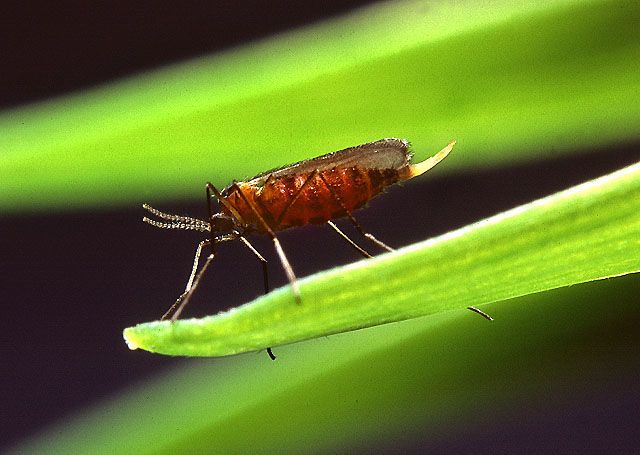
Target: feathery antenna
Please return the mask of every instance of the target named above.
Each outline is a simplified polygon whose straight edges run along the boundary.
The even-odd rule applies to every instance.
[[[210,224],[206,221],[187,216],[184,216],[166,213],[152,207],[146,203],[143,204],[143,208],[152,214],[163,220],[168,220],[168,222],[154,220],[147,217],[143,217],[143,222],[144,222],[158,228],[167,229],[192,230],[203,232],[210,232],[211,228]]]

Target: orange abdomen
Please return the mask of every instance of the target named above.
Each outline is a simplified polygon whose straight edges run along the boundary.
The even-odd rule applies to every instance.
[[[388,186],[402,179],[396,169],[364,169],[357,167],[327,169],[312,176],[311,173],[284,176],[267,180],[262,187],[243,182],[238,184],[251,205],[247,203],[237,191],[228,194],[227,199],[240,215],[242,224],[259,232],[267,232],[251,206],[255,208],[273,231],[277,231],[307,224],[321,224],[333,219],[344,216],[366,204],[369,200],[381,192]]]

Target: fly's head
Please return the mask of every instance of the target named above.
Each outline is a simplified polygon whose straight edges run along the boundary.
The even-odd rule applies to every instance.
[[[230,240],[237,237],[241,232],[241,227],[233,217],[222,212],[212,214],[210,224],[214,239],[218,241],[223,241]]]

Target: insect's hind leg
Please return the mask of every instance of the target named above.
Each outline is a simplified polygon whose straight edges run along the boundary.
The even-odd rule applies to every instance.
[[[290,200],[277,219],[275,225],[279,226],[289,210],[299,198],[305,188],[312,183],[315,178],[320,172],[316,169],[309,174],[304,182],[300,187],[294,197],[290,199]],[[333,229],[351,246],[362,255],[367,258],[373,257],[365,250],[358,245],[343,232],[330,220],[326,223]],[[326,183],[323,178],[324,183]]]
[[[194,260],[190,276],[184,291],[176,301],[164,314],[161,318],[161,320],[166,320],[171,314],[171,320],[173,321],[177,320],[183,310],[198,286],[201,279],[213,258],[214,258],[214,254],[212,253],[208,256],[206,262],[198,273],[198,265],[202,250],[206,246],[210,244],[210,240],[204,240],[199,243],[194,256]]]
[[[208,221],[211,225],[210,234],[210,243],[212,250],[212,254],[215,254],[214,247],[215,249],[215,234],[214,229],[212,224],[214,211],[212,204],[213,199],[212,194],[213,193],[221,204],[223,200],[220,193],[217,189],[211,182],[207,182],[205,188],[206,197],[208,213]]]
[[[469,307],[467,307],[467,309],[476,313],[480,315],[486,319],[490,321],[491,321],[495,320],[490,315],[475,307],[471,306]]]
[[[321,179],[332,195],[336,201],[345,212],[353,225],[358,231],[364,237],[381,248],[391,252],[395,250],[390,247],[383,242],[377,239],[373,234],[366,232],[356,219],[355,219],[350,211],[346,207],[338,195],[335,191],[327,181],[322,173],[318,173]]]
[[[395,250],[389,246],[375,237],[374,235],[370,233],[365,231],[364,229],[354,217],[351,213],[347,211],[347,215],[354,226],[360,233],[362,235],[370,241],[375,244],[381,248],[391,252]]]
[[[366,258],[371,258],[372,255],[358,245],[352,240],[343,232],[338,228],[336,224],[329,220],[327,224],[332,228],[351,246],[362,255]]]

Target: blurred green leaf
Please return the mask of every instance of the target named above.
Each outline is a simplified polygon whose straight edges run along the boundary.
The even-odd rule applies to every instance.
[[[184,197],[199,198],[206,180],[222,186],[233,178],[241,179],[273,167],[383,137],[402,137],[411,140],[421,158],[434,152],[453,137],[460,142],[449,168],[489,165],[497,162],[539,158],[592,145],[637,138],[640,130],[640,81],[635,63],[640,61],[640,35],[636,32],[640,11],[635,2],[559,0],[529,3],[495,0],[488,2],[393,2],[370,7],[346,17],[211,57],[194,60],[50,102],[5,112],[0,117],[0,180],[2,187],[1,210],[60,209]]]

